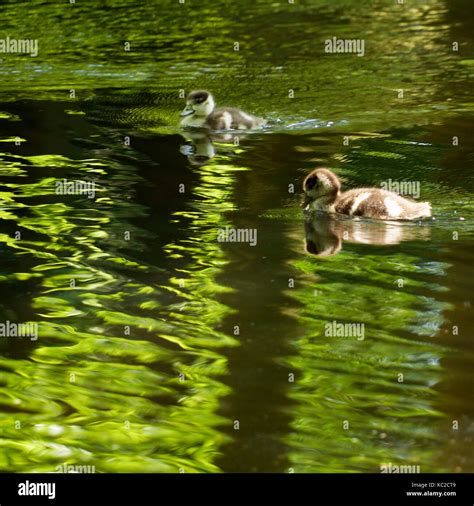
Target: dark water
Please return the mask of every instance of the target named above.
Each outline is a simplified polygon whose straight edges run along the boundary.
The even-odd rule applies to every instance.
[[[473,420],[472,267],[474,260],[472,49],[473,10],[469,1],[392,2],[254,1],[186,1],[184,5],[172,0],[156,2],[9,2],[0,7],[5,36],[39,39],[39,56],[1,54],[0,107],[1,322],[38,322],[38,338],[0,337],[0,469],[27,472],[55,471],[60,464],[94,465],[97,472],[379,472],[381,464],[419,465],[421,471],[474,472],[472,454]],[[320,164],[333,168],[347,188],[380,184],[388,180],[420,183],[420,199],[432,202],[435,219],[417,223],[384,223],[305,219],[300,207],[303,175]],[[180,90],[209,88],[221,104],[235,105],[270,119],[270,127],[259,133],[207,137],[179,130]],[[365,55],[324,53],[324,41],[331,37],[365,39]],[[217,241],[218,231],[227,227],[257,230],[257,245]],[[365,338],[326,336],[326,324],[333,322],[364,324]],[[57,184],[61,180],[95,182],[95,196],[56,193]],[[306,250],[334,252],[322,257]]]

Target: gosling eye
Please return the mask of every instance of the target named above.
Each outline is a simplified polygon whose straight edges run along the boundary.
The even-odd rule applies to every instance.
[[[306,179],[306,183],[305,185],[307,190],[310,190],[317,186],[318,181],[318,177],[316,176],[311,176]]]

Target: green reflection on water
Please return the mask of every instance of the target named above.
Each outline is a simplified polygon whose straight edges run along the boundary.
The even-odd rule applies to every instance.
[[[441,379],[440,359],[449,351],[442,346],[420,341],[419,335],[435,335],[442,324],[444,305],[432,297],[422,296],[415,291],[420,284],[413,278],[419,259],[400,254],[378,256],[364,255],[364,263],[358,262],[358,255],[350,252],[332,258],[325,263],[318,263],[309,258],[295,265],[314,282],[307,280],[300,290],[288,292],[301,303],[300,317],[306,321],[307,332],[294,344],[297,351],[290,362],[298,379],[290,390],[290,396],[298,401],[295,408],[293,430],[288,442],[293,449],[289,458],[295,472],[346,472],[348,468],[354,471],[379,472],[382,463],[401,462],[420,465],[423,472],[438,470],[433,465],[433,443],[438,437],[437,420],[444,415],[431,406],[436,394],[430,387]],[[334,322],[364,324],[364,335],[340,337],[327,335],[326,325]],[[401,277],[411,287],[407,290],[394,289],[394,285]],[[347,270],[348,263],[356,266],[350,274]]]
[[[4,201],[13,211],[3,217],[13,221],[21,233],[21,241],[4,234],[2,241],[7,250],[19,254],[28,270],[20,275],[13,271],[3,276],[3,282],[12,286],[21,281],[22,305],[30,306],[39,320],[39,346],[27,352],[31,359],[13,358],[23,346],[5,340],[0,343],[7,356],[2,358],[2,439],[1,465],[3,469],[26,471],[51,471],[64,462],[95,465],[97,472],[138,472],[219,471],[212,462],[224,437],[216,429],[224,420],[214,413],[226,388],[217,378],[225,373],[226,361],[216,350],[234,343],[232,338],[211,328],[229,309],[216,301],[214,295],[223,289],[213,281],[225,262],[216,242],[208,242],[209,220],[194,219],[192,224],[194,248],[175,246],[175,251],[183,251],[181,264],[168,287],[160,270],[121,250],[129,246],[119,236],[125,229],[140,240],[140,230],[129,223],[116,221],[117,216],[141,216],[141,207],[113,196],[121,187],[109,183],[99,190],[106,198],[98,198],[92,209],[84,196],[54,195],[54,178],[47,177],[21,185],[7,184]],[[92,161],[75,161],[60,157],[38,157],[18,160],[30,170],[42,165],[87,173]],[[212,181],[204,181],[198,193],[212,203],[223,196]],[[170,292],[174,301],[164,312],[160,297],[164,290]],[[147,274],[144,281],[128,281],[126,271]],[[53,196],[63,202],[41,203],[42,198]],[[34,283],[33,292],[24,290],[26,280]],[[94,161],[93,166],[103,166],[102,176],[112,169]],[[7,311],[4,315],[15,322],[14,312]],[[179,288],[178,277],[185,280],[185,288]],[[15,213],[26,207],[28,211],[19,217]],[[134,176],[127,172],[127,179],[136,183]]]

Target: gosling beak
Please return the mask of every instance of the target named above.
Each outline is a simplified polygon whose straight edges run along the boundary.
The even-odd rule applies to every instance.
[[[195,110],[193,109],[191,105],[186,105],[186,106],[180,114],[180,116],[184,117],[189,115],[194,114]]]

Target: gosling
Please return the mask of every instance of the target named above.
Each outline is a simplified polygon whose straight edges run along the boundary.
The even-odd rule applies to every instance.
[[[341,184],[337,176],[329,170],[324,168],[318,168],[311,172],[304,180],[303,187],[305,194],[304,208],[311,210],[377,219],[384,220],[412,220],[431,216],[431,205],[427,202],[417,202],[400,196],[393,192],[376,188],[360,188],[341,193]]]
[[[181,113],[182,119],[180,124],[184,127],[204,128],[212,130],[227,130],[231,129],[248,130],[259,128],[266,124],[265,120],[246,113],[240,109],[227,107],[215,108],[215,102],[211,93],[204,90],[199,90],[190,92],[186,100],[186,106]]]

